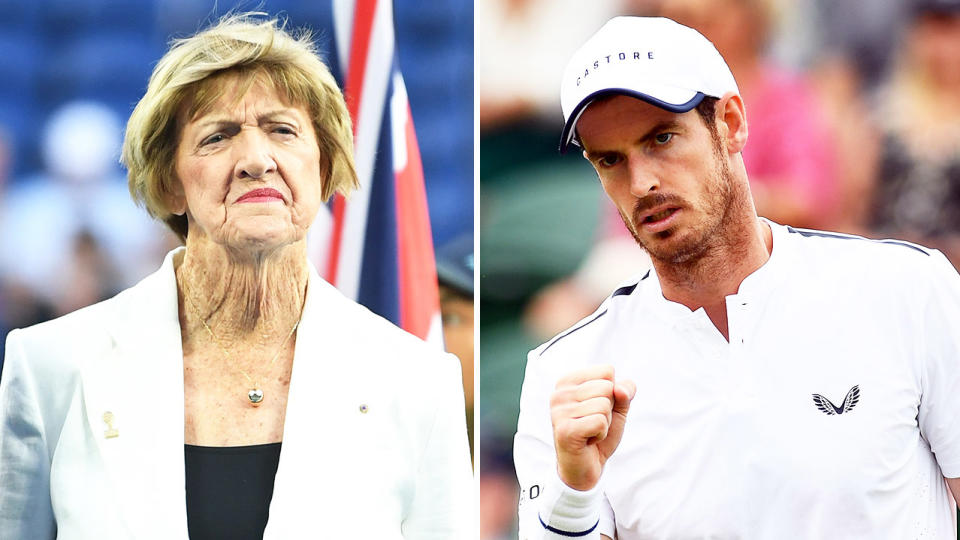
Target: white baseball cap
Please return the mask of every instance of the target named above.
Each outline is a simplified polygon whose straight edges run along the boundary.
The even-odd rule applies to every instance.
[[[632,96],[669,111],[680,113],[693,109],[707,96],[719,98],[728,92],[740,93],[728,66],[713,44],[697,31],[666,18],[658,17],[617,17],[610,20],[575,53],[567,65],[561,83],[561,105],[565,121],[559,151],[564,154],[571,142],[577,145],[575,127],[583,111],[598,97],[611,94]]]

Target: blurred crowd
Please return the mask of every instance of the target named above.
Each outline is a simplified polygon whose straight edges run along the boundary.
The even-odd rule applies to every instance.
[[[743,156],[759,214],[779,223],[878,237],[897,237],[940,249],[960,267],[960,0],[600,0],[587,4],[571,0],[492,0],[478,4],[477,47],[480,154],[481,301],[479,447],[482,471],[481,500],[510,493],[511,504],[481,504],[482,539],[512,538],[517,489],[508,460],[526,352],[593,311],[618,283],[650,265],[602,194],[594,172],[579,155],[559,157],[556,150],[562,124],[558,87],[563,68],[571,53],[610,17],[623,14],[667,16],[699,30],[717,46],[736,76],[746,107],[750,135]]]
[[[0,38],[5,57],[0,70],[0,160],[0,341],[12,329],[47,320],[109,297],[138,281],[157,268],[167,251],[178,244],[176,238],[132,202],[118,157],[126,119],[143,93],[151,71],[171,38],[187,35],[235,7],[287,17],[290,28],[311,27],[324,59],[338,72],[333,44],[332,3],[307,0],[266,0],[258,3],[179,0],[51,0],[44,2],[5,2]],[[473,230],[473,174],[472,31],[472,6],[456,1],[427,6],[398,2],[394,10],[397,46],[422,155],[434,241],[438,248]],[[455,318],[453,329],[466,323]]]
[[[21,327],[64,314],[113,295],[141,278],[157,267],[167,249],[175,246],[175,238],[132,203],[118,161],[122,125],[116,115],[105,105],[92,101],[72,101],[54,111],[43,131],[41,144],[45,167],[6,186],[0,194],[0,292],[4,301],[0,319],[6,329]]]

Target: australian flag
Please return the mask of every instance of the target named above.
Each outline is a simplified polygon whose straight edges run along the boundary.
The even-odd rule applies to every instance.
[[[391,0],[333,0],[335,60],[330,62],[338,73],[353,122],[356,167],[361,187],[347,201],[338,195],[318,219],[311,232],[311,252],[323,277],[350,297],[420,338],[442,345],[437,279],[421,160],[405,86],[400,71],[396,49]]]

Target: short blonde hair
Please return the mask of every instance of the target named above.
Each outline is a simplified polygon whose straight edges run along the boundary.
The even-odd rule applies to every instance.
[[[186,217],[172,213],[168,205],[176,177],[175,162],[182,126],[179,121],[185,111],[187,119],[210,108],[225,91],[221,81],[224,75],[239,75],[241,98],[257,78],[264,77],[293,105],[305,107],[311,117],[320,150],[323,201],[338,192],[345,196],[358,186],[353,157],[353,138],[350,117],[342,94],[328,68],[319,57],[309,30],[299,30],[292,36],[278,19],[266,19],[263,13],[227,14],[214,25],[190,37],[174,40],[153,71],[146,92],[128,119],[121,160],[127,168],[130,193],[136,203],[144,206],[150,215],[165,222],[182,240],[186,239],[188,226]]]

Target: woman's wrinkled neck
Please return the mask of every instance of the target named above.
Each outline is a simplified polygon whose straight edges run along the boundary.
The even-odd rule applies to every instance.
[[[222,342],[241,342],[248,339],[286,333],[299,320],[305,296],[309,273],[306,254],[306,241],[301,241],[270,250],[241,250],[228,248],[199,235],[187,238],[186,249],[176,269],[177,279],[185,310],[192,317],[201,317]]]

